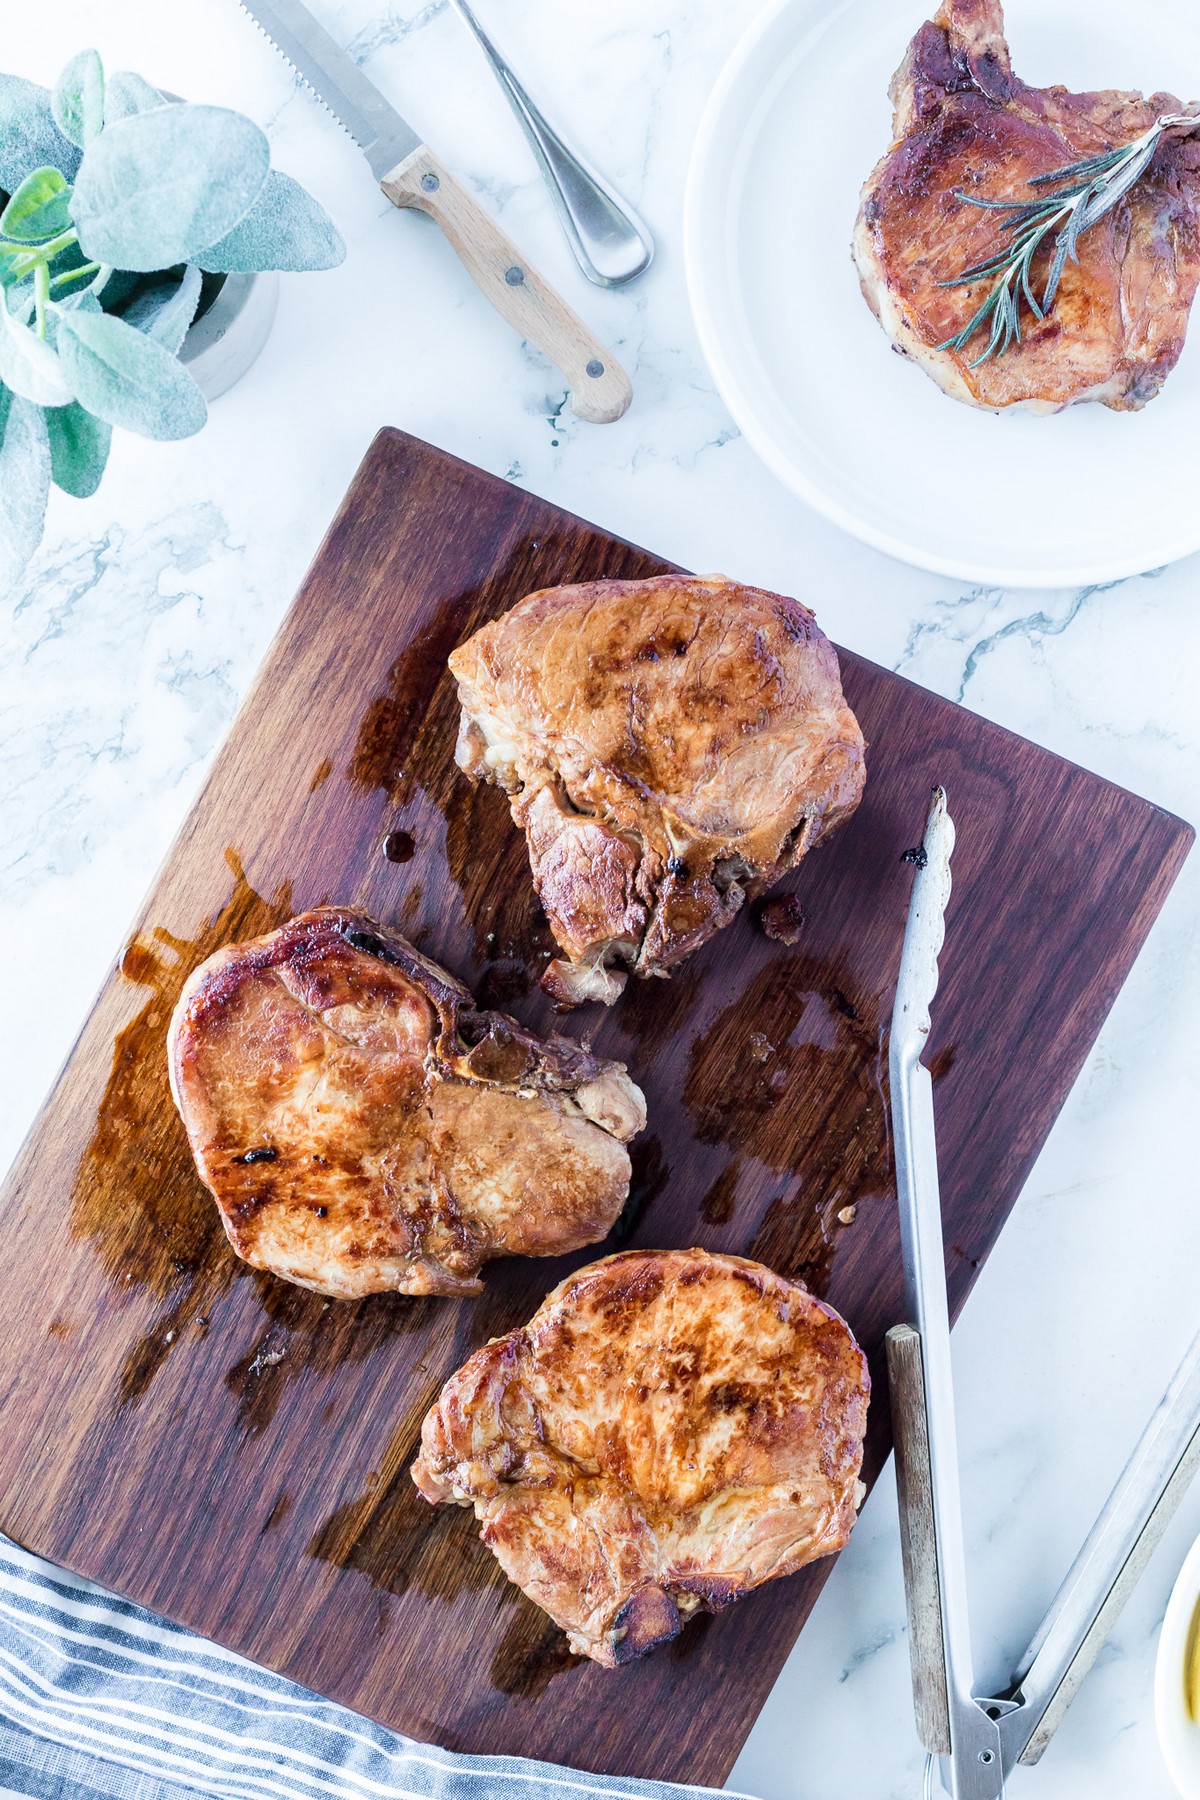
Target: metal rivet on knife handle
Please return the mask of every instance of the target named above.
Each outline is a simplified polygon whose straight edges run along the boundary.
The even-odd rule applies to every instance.
[[[552,287],[524,261],[515,245],[439,161],[387,99],[299,0],[242,0],[248,10],[300,76],[354,137],[391,202],[424,211],[433,218],[482,292],[520,335],[558,366],[566,378],[575,414],[591,423],[612,422],[628,409],[633,389],[623,370]],[[590,360],[604,363],[604,375],[590,379],[586,371]],[[518,270],[524,278],[515,286],[507,279],[506,270]]]
[[[453,0],[453,4],[474,34],[498,78],[534,153],[573,253],[588,278],[599,285],[612,287],[634,279],[651,264],[654,243],[647,227],[627,201],[552,127],[483,29],[467,0]]]
[[[586,422],[612,422],[625,412],[633,395],[629,379],[617,361],[525,258],[489,215],[424,144],[382,176],[381,189],[397,207],[418,209],[433,218],[482,292],[513,327],[562,371],[570,390],[572,409]],[[437,177],[432,189],[429,176]]]

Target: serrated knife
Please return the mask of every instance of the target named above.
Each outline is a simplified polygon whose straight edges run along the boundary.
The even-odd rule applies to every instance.
[[[484,296],[519,333],[560,369],[568,384],[573,411],[586,422],[610,423],[624,414],[633,395],[628,377],[618,362],[336,42],[298,0],[241,0],[244,9],[359,146],[386,196],[397,207],[421,211],[435,221]]]

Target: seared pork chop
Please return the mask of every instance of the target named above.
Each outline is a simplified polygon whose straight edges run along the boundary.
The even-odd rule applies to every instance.
[[[945,287],[1001,244],[997,213],[957,197],[1023,201],[1040,192],[1026,184],[1067,165],[1130,143],[1160,119],[1183,110],[1174,95],[1108,91],[1081,94],[1029,87],[1012,72],[1000,0],[945,0],[935,18],[918,30],[892,83],[894,142],[863,186],[853,248],[864,294],[895,346],[919,364],[949,395],[976,406],[1049,412],[1082,401],[1099,401],[1116,410],[1138,409],[1156,394],[1180,355],[1200,270],[1200,144],[1184,127],[1165,132],[1149,167],[1119,204],[1082,233],[1077,264],[1068,259],[1053,305],[1043,322],[1022,303],[1021,342],[971,368],[988,344],[986,327],[961,349],[939,347],[962,330],[986,297],[993,277],[982,277],[965,286]],[[1042,296],[1053,251],[1048,239],[1034,261],[1033,292]]]
[[[645,1124],[644,1098],[619,1063],[603,1061],[561,1037],[542,1041],[504,1015],[478,1010],[467,990],[401,938],[352,910],[325,908],[300,915],[265,937],[219,950],[192,974],[179,999],[168,1036],[171,1084],[202,1179],[214,1195],[230,1244],[247,1262],[328,1295],[352,1298],[387,1289],[409,1294],[468,1294],[480,1291],[479,1269],[493,1256],[557,1254],[596,1242],[610,1230],[627,1196],[631,1165],[624,1145]]]
[[[543,984],[562,1003],[616,999],[626,979],[622,964],[641,976],[662,975],[733,917],[746,896],[776,879],[856,808],[864,783],[863,736],[843,696],[836,653],[806,606],[720,577],[667,575],[641,581],[597,581],[535,592],[459,646],[449,658],[463,707],[457,761],[471,777],[496,782],[507,791],[514,820],[526,833],[535,886],[564,957],[551,963]]]
[[[510,1577],[567,1632],[571,1647],[607,1667],[628,1661],[675,1634],[696,1610],[713,1610],[846,1544],[863,1491],[859,1477],[869,1392],[867,1364],[844,1321],[801,1287],[744,1258],[695,1250],[626,1252],[580,1269],[550,1294],[528,1325],[480,1349],[448,1382],[425,1421],[413,1478],[426,1500],[474,1506],[485,1541]]]

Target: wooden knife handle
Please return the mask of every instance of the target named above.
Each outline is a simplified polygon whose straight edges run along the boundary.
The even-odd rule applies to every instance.
[[[382,190],[395,206],[423,211],[436,222],[485,297],[518,332],[561,370],[569,386],[573,411],[584,421],[599,423],[615,422],[627,409],[633,396],[630,381],[622,367],[428,147],[422,145],[381,179]]]

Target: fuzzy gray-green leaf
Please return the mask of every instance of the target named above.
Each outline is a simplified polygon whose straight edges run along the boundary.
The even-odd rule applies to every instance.
[[[18,577],[41,539],[50,484],[50,455],[44,416],[37,406],[0,386],[0,581],[7,585]]]
[[[47,342],[38,338],[32,328],[10,313],[12,289],[0,293],[0,380],[17,395],[39,406],[66,405],[74,396],[70,381],[53,347]]]
[[[52,480],[61,490],[75,497],[87,498],[98,488],[108,457],[112,433],[111,426],[95,417],[76,402],[68,406],[49,410],[44,415],[48,435]]]
[[[109,311],[120,313],[131,295],[140,291],[146,283],[143,275],[121,270],[113,270],[100,291],[105,309]]]
[[[56,237],[70,226],[70,186],[60,171],[50,165],[31,172],[19,186],[0,215],[0,232],[8,239],[30,244]]]
[[[204,400],[195,384],[170,351],[121,319],[99,312],[81,310],[63,314],[58,327],[58,356],[81,404],[100,419],[158,441],[187,437],[200,429],[207,415]]]
[[[152,271],[196,260],[201,252],[228,234],[250,210],[267,177],[270,149],[264,133],[247,118],[219,107],[176,104],[129,116],[114,123],[88,146],[76,176],[72,210],[82,248],[91,260],[127,270]]]
[[[323,208],[295,179],[272,169],[253,207],[229,234],[203,252],[199,259],[202,269],[215,272],[308,271],[334,267],[343,261],[347,250],[338,230]]]
[[[131,71],[116,71],[107,78],[105,93],[105,128],[128,116],[156,109],[167,103],[162,94],[141,76]]]
[[[79,165],[79,151],[59,130],[53,118],[50,93],[47,89],[17,76],[0,74],[0,188],[11,195],[32,170],[53,164],[70,180]]]
[[[38,260],[36,247],[0,242],[0,287],[13,289],[15,285],[29,283],[34,262]],[[13,300],[13,311],[19,311],[18,304]]]
[[[82,150],[100,133],[104,124],[104,76],[100,57],[94,48],[77,53],[64,68],[53,93],[51,104],[54,120],[64,135]]]
[[[173,354],[178,352],[195,314],[200,297],[202,277],[200,269],[190,264],[185,270],[182,279],[173,286],[166,284],[138,296],[123,314],[125,321],[151,338]]]

